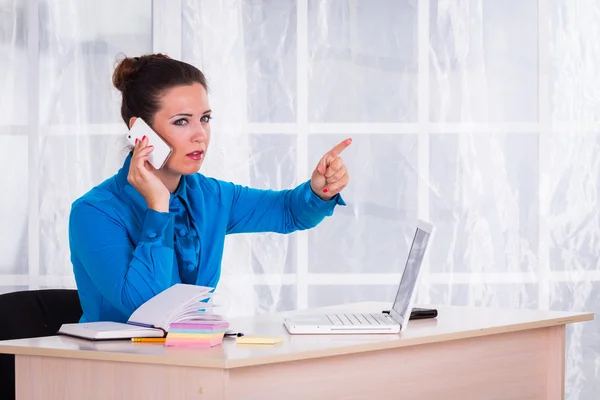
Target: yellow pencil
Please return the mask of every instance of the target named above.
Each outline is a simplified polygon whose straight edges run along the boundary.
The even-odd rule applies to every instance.
[[[166,338],[132,338],[131,341],[137,343],[164,343],[166,340]]]

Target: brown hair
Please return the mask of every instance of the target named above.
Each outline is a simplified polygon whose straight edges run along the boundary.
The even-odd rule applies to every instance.
[[[160,107],[160,99],[165,92],[174,87],[200,83],[208,91],[206,79],[203,73],[197,68],[187,63],[173,59],[164,54],[159,53],[130,58],[126,57],[121,60],[114,70],[112,80],[114,85],[122,94],[121,116],[129,128],[129,120],[133,117],[138,117],[152,125],[156,113]]]

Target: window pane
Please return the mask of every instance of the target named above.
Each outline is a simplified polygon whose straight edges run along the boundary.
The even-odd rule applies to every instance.
[[[28,71],[29,67],[28,58],[28,45],[26,11],[27,2],[16,0],[2,0],[0,4],[0,89],[0,125],[26,125],[28,112]]]
[[[346,149],[342,155],[347,166],[351,182],[341,195],[348,205],[336,207],[334,217],[325,219],[317,228],[308,231],[309,251],[309,271],[324,273],[399,273],[403,271],[409,246],[415,231],[417,214],[417,135],[398,135],[370,134],[355,136],[352,145]],[[309,135],[308,149],[310,157],[309,166],[311,172],[316,166],[320,158],[336,144],[342,141],[347,136],[327,135]]]
[[[243,0],[243,13],[244,45],[246,61],[246,68],[248,108],[248,118],[250,122],[296,122],[296,116],[296,0]]]
[[[17,136],[0,136],[0,169],[5,173],[0,174],[0,187],[3,194],[0,198],[0,220],[3,226],[0,233],[0,273],[17,274],[28,274],[28,237],[29,189],[28,138]]]
[[[595,133],[589,135],[559,134],[548,137],[549,151],[547,158],[552,161],[547,175],[551,177],[552,189],[548,197],[549,213],[548,223],[550,232],[550,269],[559,271],[570,270],[599,270],[600,215],[598,213],[598,183],[600,179],[600,165],[597,158],[600,153],[600,136]]]
[[[467,121],[480,122],[537,122],[538,116],[538,0],[515,0],[468,2],[430,0],[430,117],[432,121],[453,122]]]
[[[436,228],[435,239],[435,251],[430,252],[431,272],[533,272],[537,266],[538,247],[539,201],[538,138],[535,134],[497,134],[491,135],[465,134],[435,134],[430,136],[430,216]]]
[[[248,155],[250,160],[250,178],[251,186],[263,189],[286,189],[292,187],[296,182],[296,145],[297,135],[271,134],[250,134],[250,154]]]
[[[309,122],[415,122],[418,116],[417,109],[417,15],[416,2],[405,0],[378,1],[376,6],[367,1],[342,0],[327,2],[309,0],[308,19],[308,30]]]
[[[152,51],[152,0],[111,0],[99,2],[72,0],[60,0],[40,4],[40,110],[42,123],[61,124],[78,123],[101,123],[116,122],[120,120],[120,94],[112,85],[112,75],[119,52],[129,56],[138,56]]]
[[[293,135],[262,134],[251,134],[250,139],[250,186],[255,188],[277,190],[294,188],[296,181],[296,143],[297,137]],[[252,261],[253,271],[257,273],[295,273],[297,263],[297,235],[283,235],[275,233],[264,233],[259,235],[249,235],[252,243]]]
[[[598,3],[594,1],[586,1],[566,2],[562,0],[544,0],[544,4],[549,11],[550,17],[548,22],[544,26],[551,42],[547,43],[550,63],[547,67],[548,77],[541,76],[549,85],[549,100],[551,107],[551,118],[553,122],[597,122],[600,118],[600,107],[598,107],[598,98],[600,91],[600,80],[598,76],[598,70],[600,63],[600,49],[598,45],[600,38],[600,26],[598,22]],[[579,130],[583,125],[570,123],[569,127],[573,130]]]

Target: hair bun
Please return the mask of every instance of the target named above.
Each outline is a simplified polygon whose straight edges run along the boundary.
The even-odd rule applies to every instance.
[[[125,91],[128,84],[142,68],[150,62],[161,59],[169,59],[170,57],[160,53],[154,54],[144,55],[140,57],[125,57],[119,62],[114,71],[112,80],[114,87],[118,89],[121,93]]]

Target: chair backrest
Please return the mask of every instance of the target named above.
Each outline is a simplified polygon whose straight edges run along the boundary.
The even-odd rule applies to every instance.
[[[37,290],[13,292],[0,295],[0,340],[7,340],[54,335],[63,323],[77,323],[82,315],[82,311],[77,290],[69,289],[46,289],[44,290]],[[15,399],[15,371],[14,356],[1,354],[0,360],[0,399]]]

